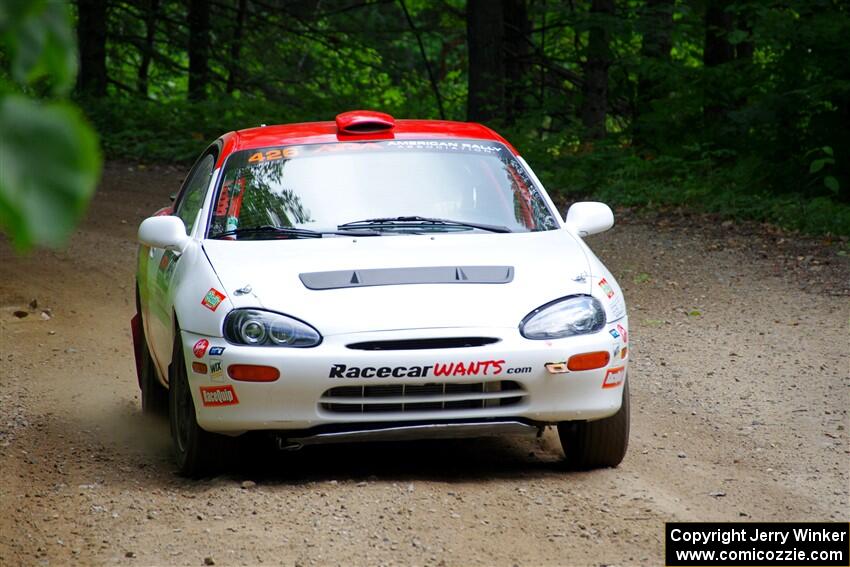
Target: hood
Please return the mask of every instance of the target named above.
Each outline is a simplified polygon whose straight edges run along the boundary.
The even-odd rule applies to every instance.
[[[547,302],[566,295],[590,292],[590,280],[575,279],[589,270],[583,246],[564,229],[540,232],[500,234],[447,234],[250,241],[204,240],[204,250],[234,307],[258,307],[291,315],[310,323],[325,336],[352,332],[455,327],[516,327],[527,313]],[[345,286],[338,282],[352,280],[344,271],[350,271],[356,284]],[[408,281],[449,281],[453,283],[396,283]],[[458,278],[443,277],[448,272],[454,275],[459,267]],[[250,285],[250,293],[234,293]],[[445,266],[452,270],[426,269]],[[498,269],[476,269],[487,265]],[[422,270],[407,270],[403,268],[427,268]],[[327,285],[314,285],[317,280]]]

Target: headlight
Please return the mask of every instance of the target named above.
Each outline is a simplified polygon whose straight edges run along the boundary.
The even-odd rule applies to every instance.
[[[272,346],[306,348],[318,345],[322,339],[321,335],[311,326],[301,321],[288,316],[272,312],[253,309],[237,309],[230,312],[227,316],[224,323],[224,335],[226,340],[231,343],[255,346]]]
[[[520,332],[525,338],[538,340],[559,338],[596,332],[605,327],[606,319],[604,308],[598,300],[590,296],[580,295],[556,300],[540,307],[528,314],[520,324]]]

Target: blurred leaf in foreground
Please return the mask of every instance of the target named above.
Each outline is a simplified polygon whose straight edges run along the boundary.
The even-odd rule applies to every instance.
[[[0,69],[0,230],[9,233],[17,249],[24,250],[34,245],[61,246],[83,214],[93,193],[100,174],[101,158],[97,137],[75,106],[67,102],[34,100],[30,95],[34,93],[55,97],[65,96],[74,83],[77,70],[76,51],[68,3],[49,0],[0,0],[0,46],[7,55],[0,59],[7,69]]]
[[[11,56],[11,75],[18,84],[32,84],[40,79],[46,79],[53,94],[67,94],[73,85],[77,70],[76,51],[67,3],[47,0],[0,0],[0,34]]]
[[[73,106],[63,103],[41,104],[19,96],[6,96],[0,102],[0,226],[10,232],[18,249],[25,249],[34,244],[57,246],[63,243],[81,217],[92,194],[99,175],[101,162],[96,137]]]

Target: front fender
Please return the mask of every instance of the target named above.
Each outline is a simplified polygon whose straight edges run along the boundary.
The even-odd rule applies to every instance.
[[[181,330],[212,337],[221,337],[224,316],[233,308],[228,292],[221,282],[203,249],[203,245],[198,241],[193,241],[182,255],[175,270],[174,283],[171,287],[173,312],[179,321]]]

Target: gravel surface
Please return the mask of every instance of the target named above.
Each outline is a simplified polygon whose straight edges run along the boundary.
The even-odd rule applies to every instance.
[[[193,482],[176,476],[170,458],[167,422],[141,416],[128,323],[132,313],[137,224],[180,186],[182,169],[111,162],[88,217],[66,251],[40,251],[18,258],[4,240],[0,248],[0,565],[448,565],[662,565],[664,521],[849,520],[850,444],[848,440],[850,280],[847,241],[803,240],[767,226],[733,224],[671,210],[650,215],[619,210],[617,227],[590,243],[623,285],[630,313],[632,433],[629,455],[618,469],[576,473],[560,469],[561,450],[553,431],[536,440],[492,440],[316,447],[285,455],[254,447],[217,478]]]

